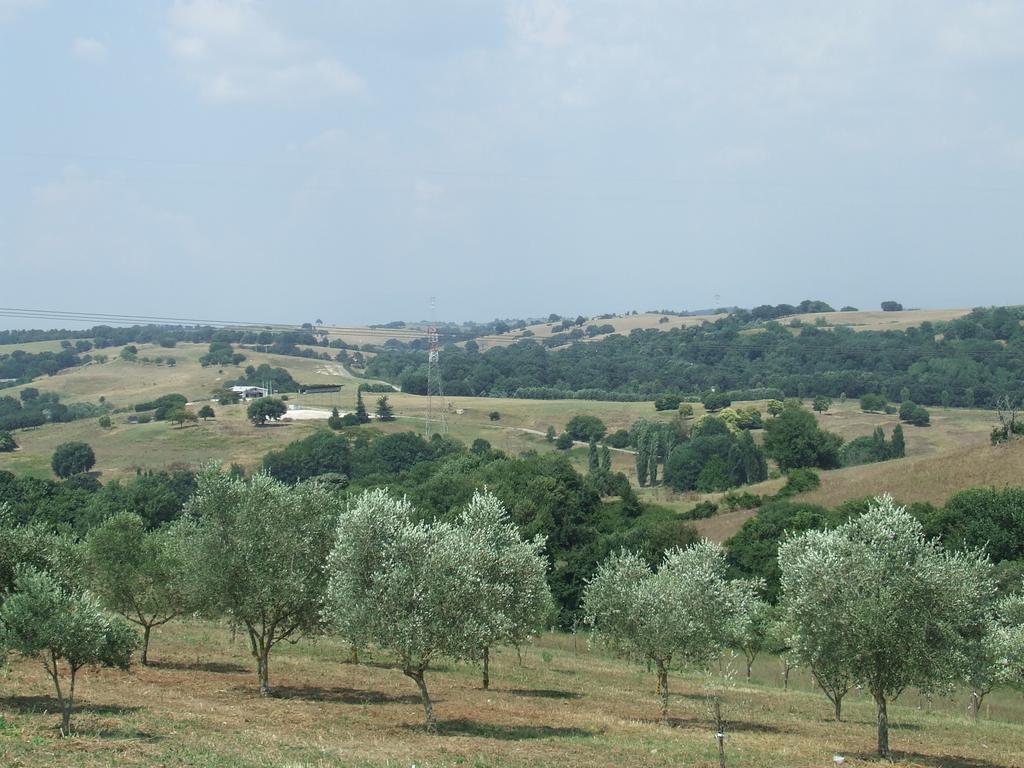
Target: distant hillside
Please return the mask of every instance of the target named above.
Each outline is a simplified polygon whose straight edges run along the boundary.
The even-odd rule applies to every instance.
[[[816,315],[799,315],[800,324],[759,319],[747,310],[716,318],[674,318],[675,326],[666,331],[654,330],[661,324],[635,329],[627,335],[612,334],[552,351],[540,336],[481,351],[472,346],[448,348],[442,358],[442,375],[447,394],[560,399],[652,399],[666,393],[693,397],[711,390],[739,392],[737,399],[750,399],[749,390],[762,390],[752,397],[858,396],[878,392],[894,403],[909,400],[923,404],[968,407],[993,407],[997,398],[1005,394],[1024,399],[1024,309],[1017,306],[974,310],[963,316],[953,309],[940,321],[936,313],[878,313],[900,315],[895,322],[906,326],[908,314],[921,323],[901,330],[853,330],[852,326],[820,325],[807,321]],[[415,393],[425,389],[425,359],[422,352],[406,349],[385,350],[368,363],[367,371]],[[871,313],[828,313],[829,317],[853,320]]]

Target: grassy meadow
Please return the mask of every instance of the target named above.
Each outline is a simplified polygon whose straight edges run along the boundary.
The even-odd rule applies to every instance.
[[[173,350],[142,344],[139,357],[174,356],[175,367],[120,360],[116,348],[104,351],[111,359],[32,382],[40,390],[57,392],[64,402],[97,401],[102,396],[124,412],[112,413],[113,428],[105,431],[92,419],[19,431],[16,436],[20,449],[0,456],[0,469],[50,477],[49,458],[57,444],[73,440],[89,442],[97,453],[97,469],[105,480],[133,475],[138,469],[197,466],[214,459],[255,470],[264,454],[323,427],[324,419],[291,419],[263,428],[255,428],[245,419],[245,405],[214,406],[217,418],[181,429],[166,422],[127,424],[131,405],[176,391],[197,405],[215,389],[241,374],[241,368],[202,367],[198,362],[207,345],[180,344]],[[822,486],[800,499],[832,506],[849,498],[889,491],[901,500],[939,503],[966,486],[1015,484],[1024,476],[1024,447],[1018,445],[991,447],[987,438],[996,416],[984,410],[931,408],[932,426],[922,428],[904,425],[907,453],[906,459],[821,472]],[[656,412],[651,402],[606,402],[579,400],[535,400],[500,398],[446,397],[442,402],[450,435],[468,444],[478,437],[509,453],[555,450],[543,436],[550,425],[560,432],[571,417],[580,414],[600,416],[610,431],[628,427],[639,418],[666,421],[675,418],[675,412]],[[353,409],[359,381],[338,363],[273,355],[245,350],[246,364],[284,366],[298,382],[341,384],[339,393],[289,395],[289,404],[322,411],[325,418],[332,406],[343,412]],[[815,415],[823,427],[849,440],[881,426],[888,435],[899,420],[894,415],[861,413],[856,400],[835,403],[827,413]],[[387,431],[424,430],[428,398],[394,391],[388,395],[398,420],[371,426]],[[717,499],[721,494],[676,493],[665,486],[639,489],[643,499],[684,512],[703,499]],[[751,512],[724,513],[696,524],[701,532],[719,541],[730,536]],[[613,451],[613,468],[635,479],[634,459],[629,451]],[[586,471],[587,449],[578,445],[568,453],[576,467]],[[756,493],[775,493],[783,480],[772,479],[749,489]],[[364,399],[371,413],[379,393],[365,393]],[[764,400],[751,404],[765,411]],[[0,391],[16,395],[18,387]],[[704,413],[697,403],[694,418]]]
[[[331,766],[589,766],[718,766],[717,747],[705,700],[710,690],[721,693],[726,724],[726,754],[730,767],[827,766],[838,753],[852,766],[876,764],[874,706],[867,694],[852,692],[844,704],[845,723],[831,722],[831,705],[800,669],[791,673],[789,691],[783,691],[778,659],[759,658],[750,684],[744,680],[742,660],[727,658],[712,674],[674,673],[670,676],[670,726],[659,725],[654,674],[589,646],[587,635],[546,635],[522,649],[521,666],[514,650],[503,649],[493,656],[490,691],[481,690],[478,667],[440,661],[427,677],[440,725],[437,736],[424,733],[417,689],[383,654],[365,653],[352,665],[348,646],[331,637],[280,645],[271,656],[271,681],[276,697],[260,699],[253,664],[241,634],[232,641],[228,628],[209,622],[172,623],[154,633],[150,667],[83,673],[77,692],[80,708],[73,719],[74,736],[61,740],[51,685],[38,664],[15,658],[0,679],[0,765],[22,768],[193,765],[208,768],[281,766],[324,768]],[[911,690],[889,708],[896,765],[935,768],[989,768],[1024,765],[1024,695],[999,689],[986,699],[979,723],[969,720],[964,691],[930,700]]]

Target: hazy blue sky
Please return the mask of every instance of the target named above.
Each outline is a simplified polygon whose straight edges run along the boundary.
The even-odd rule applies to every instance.
[[[0,305],[237,320],[362,322],[425,318],[433,294],[444,319],[791,302],[809,297],[868,307],[890,297],[918,307],[1024,302],[1024,2],[708,0],[310,1],[0,0]]]

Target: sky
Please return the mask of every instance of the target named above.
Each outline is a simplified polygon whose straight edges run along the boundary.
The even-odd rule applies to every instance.
[[[869,309],[890,298],[913,308],[1024,303],[1024,4],[1015,0],[805,0],[584,0],[286,0],[64,0],[0,0],[0,307],[264,322],[366,323],[429,318],[431,296],[439,319],[466,320],[798,302],[806,297]],[[0,327],[48,325],[0,317]]]

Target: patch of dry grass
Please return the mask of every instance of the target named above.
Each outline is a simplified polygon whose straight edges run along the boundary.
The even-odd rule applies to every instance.
[[[636,315],[624,315],[602,320],[595,318],[588,321],[581,327],[585,330],[588,325],[610,325],[614,327],[614,333],[625,335],[636,329],[652,329],[666,331],[674,328],[689,327],[715,321],[727,315],[720,314],[682,317],[657,313],[645,313]],[[497,346],[507,346],[524,338],[522,331],[514,331],[507,334],[479,337],[476,341],[482,351]],[[522,329],[531,331],[534,338],[541,339],[555,335],[555,323],[541,323]],[[605,335],[590,337],[584,337],[584,341],[601,340]],[[667,322],[660,322],[663,317],[667,318]]]
[[[513,650],[496,653],[492,668],[492,691],[482,691],[475,666],[443,664],[427,675],[441,726],[438,736],[425,734],[415,686],[381,655],[365,656],[359,666],[340,662],[349,656],[347,646],[331,638],[278,648],[271,657],[271,680],[279,696],[263,700],[257,695],[253,665],[239,636],[233,644],[226,629],[211,623],[171,624],[155,633],[151,655],[156,665],[123,673],[105,670],[83,675],[74,738],[60,740],[48,683],[36,663],[13,659],[0,694],[0,764],[22,768],[126,766],[550,766],[717,766],[715,742],[705,703],[706,683],[722,686],[730,766],[823,766],[841,753],[852,766],[874,764],[874,710],[867,695],[848,696],[845,724],[829,722],[830,705],[799,670],[793,673],[789,692],[781,690],[777,660],[759,659],[752,682],[723,683],[717,672],[707,678],[692,673],[670,676],[672,726],[659,726],[653,674],[587,646],[586,638],[552,634],[524,649],[521,667]],[[913,692],[889,709],[898,765],[956,768],[989,768],[1024,765],[1023,701],[1019,693],[998,691],[991,695],[986,717],[976,726],[966,718],[963,696],[928,703]]]
[[[912,327],[918,327],[924,322],[943,322],[950,321],[968,314],[972,310],[966,309],[921,309],[890,312],[878,310],[801,314],[779,318],[778,322],[785,324],[792,320],[797,319],[806,324],[813,324],[822,317],[829,326],[844,326],[856,331],[864,331],[905,330]]]

